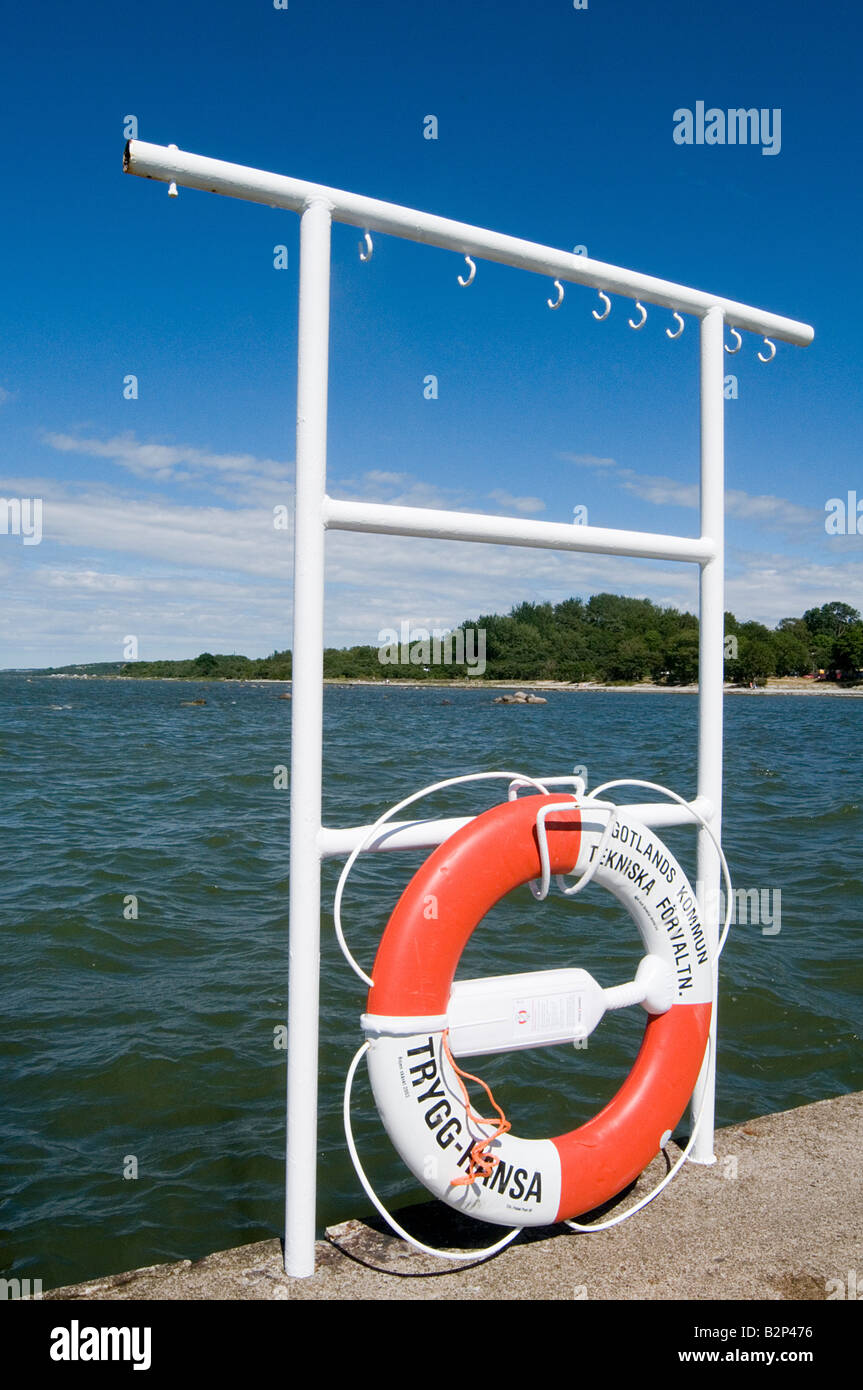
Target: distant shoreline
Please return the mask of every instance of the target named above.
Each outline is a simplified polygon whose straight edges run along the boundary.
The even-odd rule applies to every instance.
[[[627,684],[606,684],[590,682],[565,682],[549,680],[525,681],[496,681],[479,679],[379,680],[331,677],[322,679],[325,686],[415,690],[429,689],[444,690],[481,689],[491,691],[546,691],[569,694],[611,693],[668,694],[698,694],[698,684],[666,686],[647,682]],[[752,688],[725,683],[724,694],[751,696],[795,695],[800,696],[863,697],[863,684],[849,687],[837,682],[818,681],[800,677],[768,678],[766,685]],[[109,675],[39,672],[30,673],[18,670],[0,673],[19,675],[30,681],[37,679],[173,682],[187,687],[190,683],[237,686],[292,686],[292,680],[257,677],[232,679],[221,677],[202,678],[190,677],[139,677],[132,675]]]
[[[398,681],[383,682],[358,679],[325,678],[324,684],[332,686],[370,686],[388,689],[403,688],[418,690],[427,687],[438,689],[482,689],[506,691],[547,691],[568,694],[611,693],[662,693],[698,695],[697,683],[669,686],[646,682],[634,684],[608,684],[588,682],[574,683],[550,681],[509,681],[461,680],[457,681],[431,680],[420,682]],[[840,683],[811,681],[800,678],[771,678],[766,686],[753,688],[725,683],[723,693],[756,696],[781,695],[863,697],[863,685],[843,688]]]

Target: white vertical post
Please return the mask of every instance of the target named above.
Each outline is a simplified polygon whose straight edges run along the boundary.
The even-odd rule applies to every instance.
[[[724,599],[724,313],[719,306],[711,308],[702,319],[700,336],[701,454],[701,534],[714,541],[714,557],[701,565],[700,578],[698,793],[712,804],[710,824],[718,840],[721,835],[723,773]],[[713,1150],[714,1135],[717,1022],[715,1008],[711,1022],[710,1056],[703,1068],[691,1102],[693,1119],[704,1105],[701,1125],[691,1155],[693,1161],[705,1164],[716,1162]],[[698,830],[697,875],[705,932],[709,947],[714,954],[718,944],[720,867],[717,851],[704,827]]]
[[[331,213],[327,203],[313,200],[301,213],[300,244],[295,539],[293,604],[292,729],[290,809],[290,914],[288,1015],[285,1270],[294,1277],[307,1277],[314,1273],[316,1193],[320,930],[320,856],[323,686],[322,675],[324,594],[324,504],[326,469]]]

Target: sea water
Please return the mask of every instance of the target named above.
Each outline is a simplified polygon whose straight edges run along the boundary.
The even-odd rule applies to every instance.
[[[0,681],[0,940],[3,954],[0,1141],[0,1275],[37,1278],[51,1286],[279,1235],[283,1216],[289,799],[290,703],[275,684],[2,677]],[[860,1089],[863,979],[859,867],[863,838],[862,700],[742,694],[726,698],[725,845],[739,898],[721,970],[718,1125]],[[499,706],[488,688],[329,686],[325,695],[324,821],[333,825],[364,824],[414,789],[467,771],[501,769],[551,775],[586,766],[589,785],[630,774],[694,795],[697,701],[684,693],[546,691],[546,705]],[[525,887],[496,908],[472,936],[458,974],[470,976],[573,965],[588,969],[604,986],[632,979],[641,951],[631,920],[602,890],[592,887],[576,899],[537,904]],[[643,1010],[608,1015],[583,1050],[568,1046],[473,1060],[520,1135],[537,1138],[570,1130],[611,1098],[631,1065],[643,1030]],[[318,1227],[369,1212],[345,1151],[341,1120],[343,1075],[358,1045],[366,992],[337,949],[331,903],[341,861],[324,864]],[[371,855],[360,862],[344,897],[345,930],[355,955],[369,972],[387,916],[423,854]],[[354,1102],[356,1137],[369,1173],[393,1206],[423,1197],[380,1129],[365,1079],[359,1079]],[[505,783],[435,796],[426,814],[470,814],[506,794]],[[694,834],[678,828],[662,836],[694,879]]]

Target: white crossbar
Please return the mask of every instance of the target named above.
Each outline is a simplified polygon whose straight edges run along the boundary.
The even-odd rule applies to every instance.
[[[808,325],[725,298],[588,258],[427,213],[341,190],[134,139],[126,145],[123,170],[139,176],[301,212],[314,201],[324,202],[335,221],[507,264],[544,275],[699,316],[718,305],[730,325],[803,346],[810,344],[815,331]]]
[[[716,545],[707,537],[689,538],[564,523],[555,523],[491,515],[338,500],[326,498],[324,504],[324,522],[329,529],[498,544],[704,563],[716,557]]]
[[[413,821],[391,821],[380,827],[366,847],[366,852],[403,851],[434,848],[468,824],[473,816]],[[698,814],[708,820],[714,810],[706,798],[696,797],[688,807],[672,802],[626,804],[627,814],[652,829],[698,824]],[[322,827],[318,839],[321,857],[347,856],[370,835],[372,825],[338,828]]]

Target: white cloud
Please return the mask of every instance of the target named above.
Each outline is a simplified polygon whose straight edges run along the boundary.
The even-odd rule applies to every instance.
[[[514,512],[526,515],[533,514],[545,510],[546,506],[545,502],[540,498],[531,496],[516,496],[504,490],[496,489],[488,494],[489,498],[498,503],[508,513]]]
[[[698,482],[684,483],[667,476],[645,474],[617,464],[614,459],[566,453],[560,453],[561,458],[607,473],[611,472],[625,491],[657,506],[673,505],[691,509],[699,508],[700,490]],[[728,489],[725,494],[726,516],[738,520],[756,522],[771,529],[798,531],[823,521],[823,512],[805,507],[781,497],[770,495],[753,495],[742,490]]]
[[[224,570],[287,579],[290,575],[291,548],[287,532],[275,529],[272,509],[179,506],[158,500],[132,500],[113,495],[94,493],[73,498],[46,495],[43,525],[44,541],[85,549],[90,552],[117,552],[163,562],[184,569]]]
[[[618,465],[614,458],[597,456],[590,454],[581,454],[566,452],[561,452],[558,457],[582,466],[586,466],[601,469],[616,469]]]
[[[332,494],[344,500],[375,501],[389,505],[410,506],[434,509],[464,509],[468,503],[470,495],[462,490],[449,489],[428,483],[407,472],[368,470],[356,478],[334,478],[331,485]]]
[[[692,509],[699,507],[699,488],[697,484],[683,484],[676,480],[658,475],[645,475],[628,468],[618,468],[614,474],[621,482],[623,488],[632,494],[655,505],[674,505]]]
[[[138,441],[131,431],[104,440],[78,437],[66,433],[47,432],[43,439],[54,449],[112,461],[138,478],[157,483],[216,483],[221,493],[227,484],[241,501],[247,500],[249,488],[259,490],[264,484],[271,493],[274,487],[284,485],[293,475],[293,464],[248,454],[221,454],[187,445],[170,445]]]
[[[815,522],[822,532],[824,512],[801,506],[786,499],[770,495],[755,496],[739,490],[727,490],[726,495],[726,515],[736,519],[757,521],[771,527],[798,529],[811,527]]]
[[[434,614],[436,626],[453,625],[481,614],[504,613],[524,599],[558,602],[566,598],[603,591],[651,597],[661,604],[693,609],[697,599],[695,568],[633,559],[469,543],[331,533],[327,546],[328,601],[327,606],[327,642],[336,645],[373,642],[381,628],[397,626],[403,617],[420,624],[424,614]]]
[[[729,558],[729,570],[726,586],[726,608],[742,618],[756,619],[772,627],[784,617],[800,617],[807,609],[837,600],[847,603],[863,612],[863,555],[836,563],[826,563],[773,553],[756,555],[734,551]]]
[[[147,486],[16,478],[15,492],[44,498],[44,541],[40,547],[4,551],[4,563],[18,583],[6,581],[0,633],[5,649],[0,665],[117,659],[124,635],[138,634],[143,657],[192,655],[203,648],[259,655],[291,644],[292,534],[273,526],[273,502],[289,501],[288,465],[250,455],[218,455],[201,448],[140,443],[130,434],[103,440],[54,433],[48,438],[56,449],[110,459]],[[327,537],[327,645],[374,644],[381,629],[407,620],[427,628],[452,626],[485,613],[504,613],[523,599],[556,601],[607,590],[696,611],[697,567],[603,556],[331,531]],[[863,607],[863,562],[825,536],[820,512],[815,533],[823,538],[824,561],[732,550],[728,560],[727,606],[739,616],[771,623],[837,597]],[[350,480],[333,480],[332,491],[404,505],[484,510],[492,499],[514,515],[544,510],[542,499],[498,489],[486,494],[433,486],[404,470],[371,469]],[[573,457],[642,499],[659,505],[697,506],[697,488],[660,475],[649,475],[588,454]],[[810,527],[813,513],[784,499],[732,490],[728,495],[729,516],[761,526]],[[178,501],[179,485],[194,478],[221,497],[208,506]]]

